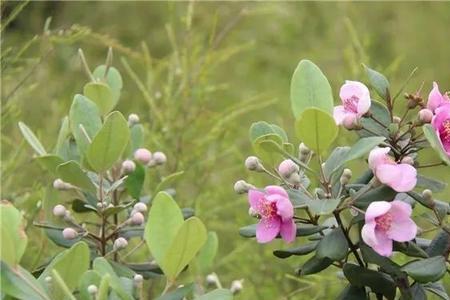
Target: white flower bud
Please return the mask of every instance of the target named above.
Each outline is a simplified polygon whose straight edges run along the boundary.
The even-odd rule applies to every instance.
[[[62,231],[63,238],[67,240],[72,240],[78,237],[78,232],[72,228],[68,227]]]
[[[414,165],[414,159],[412,157],[408,156],[404,157],[401,161],[401,163],[405,164]]]
[[[209,285],[217,285],[218,281],[218,275],[217,277],[216,273],[212,273],[206,276],[206,283]]]
[[[125,238],[121,237],[120,237],[116,239],[113,244],[113,249],[117,251],[126,248],[128,246],[128,242]]]
[[[153,161],[155,165],[161,165],[166,163],[167,159],[166,155],[162,152],[155,152],[153,155],[152,161]]]
[[[230,291],[233,293],[231,294],[236,294],[240,292],[243,288],[243,280],[233,280],[231,284]]]
[[[299,174],[295,172],[293,173],[287,178],[286,179],[287,182],[293,185],[300,185],[301,183],[301,179]]]
[[[340,179],[340,183],[341,185],[345,185],[349,183],[349,178],[344,176],[341,176]]]
[[[54,216],[59,217],[64,217],[66,214],[66,209],[63,205],[57,204],[59,205],[54,206],[53,211]]]
[[[88,293],[91,295],[96,295],[98,291],[98,290],[97,286],[92,284],[93,285],[89,285],[87,289]]]
[[[143,280],[143,276],[140,274],[136,274],[135,276],[134,274],[133,280],[136,286],[140,286],[142,284]]]
[[[136,212],[131,216],[130,221],[131,219],[131,224],[134,225],[138,226],[143,224],[145,219],[144,218],[143,214],[139,212]]]
[[[72,188],[72,186],[68,183],[65,182],[61,179],[59,178],[55,180],[54,179],[53,186],[55,189],[63,191],[64,190],[68,190]]]
[[[401,118],[397,116],[393,116],[393,123],[399,124],[401,122]]]
[[[145,165],[146,165],[150,162],[152,158],[152,154],[151,153],[148,149],[142,148],[135,150],[134,156],[135,160]]]
[[[234,185],[234,191],[238,194],[242,194],[247,193],[250,189],[254,188],[254,186],[250,184],[249,184],[243,180],[238,180]]]
[[[422,196],[425,200],[432,201],[433,199],[433,194],[431,190],[427,189],[425,189],[424,191],[423,189]]]
[[[300,172],[299,171],[299,166],[289,159],[287,159],[280,163],[280,164],[278,167],[278,171],[283,178],[288,178],[294,173]]]
[[[263,171],[263,167],[260,161],[257,157],[253,156],[249,156],[245,161],[245,165],[248,170],[252,171],[261,172]]]
[[[143,213],[147,211],[147,205],[145,203],[139,202],[135,204],[133,208],[135,211]]]
[[[343,170],[342,176],[347,178],[350,179],[351,179],[352,175],[352,171],[349,169],[347,168]]]
[[[140,121],[140,119],[138,115],[133,113],[128,116],[128,122],[129,126],[132,126],[139,123]]]
[[[418,116],[419,120],[423,123],[430,123],[432,120],[433,116],[433,112],[429,109],[423,109],[419,111]]]
[[[305,156],[309,155],[311,151],[310,150],[304,143],[300,143],[299,148],[299,152],[301,155],[305,155]]]
[[[129,174],[133,172],[134,172],[136,166],[134,162],[135,161],[130,160],[126,160],[122,162],[122,172],[125,174]]]

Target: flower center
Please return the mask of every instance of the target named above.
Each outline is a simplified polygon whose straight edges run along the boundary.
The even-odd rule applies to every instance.
[[[389,213],[387,213],[383,215],[375,218],[376,226],[379,229],[385,232],[389,230],[390,229],[393,218],[391,214]]]
[[[446,142],[450,142],[450,119],[446,119],[443,123],[443,127],[440,133],[441,137],[442,140]]]
[[[277,211],[276,204],[277,203],[269,201],[265,199],[264,200],[261,204],[259,211],[260,214],[262,218],[267,218],[272,217],[277,215]]]
[[[359,99],[359,98],[355,96],[351,96],[353,97],[344,100],[343,102],[344,108],[346,111],[350,111],[354,113],[357,113],[357,106]]]

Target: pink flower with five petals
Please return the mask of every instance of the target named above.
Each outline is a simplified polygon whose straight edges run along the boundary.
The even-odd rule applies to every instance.
[[[416,186],[417,180],[417,172],[415,168],[409,164],[396,162],[387,154],[391,151],[389,147],[381,148],[377,147],[370,152],[368,160],[369,166],[372,170],[374,174],[380,182],[389,186],[397,192],[407,192],[412,190]]]
[[[353,124],[369,111],[371,104],[370,94],[368,89],[363,83],[356,81],[346,81],[344,85],[340,88],[340,97],[343,105],[337,106],[334,109],[333,116],[337,125],[348,124]]]
[[[293,206],[286,191],[282,188],[278,186],[267,186],[264,190],[264,192],[253,189],[249,191],[248,196],[250,206],[261,218],[256,230],[256,238],[259,243],[266,243],[272,241],[279,233],[285,242],[291,243],[295,239],[296,233],[296,226],[293,219],[294,213]]]
[[[393,249],[393,241],[404,242],[414,239],[417,233],[417,226],[411,218],[412,209],[410,205],[404,202],[397,200],[391,202],[381,201],[372,202],[368,207],[365,214],[365,224],[362,229],[361,235],[364,242],[375,250],[379,254],[383,256],[391,256]]]

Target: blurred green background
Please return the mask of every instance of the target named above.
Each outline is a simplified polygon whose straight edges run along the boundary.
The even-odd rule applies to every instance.
[[[450,5],[444,2],[399,3],[301,2],[110,2],[2,2],[2,84],[1,88],[2,120],[2,198],[10,199],[27,212],[29,221],[37,216],[30,212],[44,196],[44,190],[54,179],[33,162],[30,149],[21,138],[16,122],[23,119],[35,131],[47,147],[53,146],[61,118],[67,113],[74,94],[80,93],[87,79],[77,56],[77,48],[82,48],[92,68],[103,62],[109,45],[114,49],[114,66],[122,72],[124,87],[118,109],[125,113],[137,112],[148,129],[146,145],[153,151],[162,149],[169,157],[168,167],[161,171],[163,176],[180,169],[186,172],[176,186],[177,200],[184,206],[193,206],[210,229],[217,231],[221,245],[214,267],[225,287],[234,279],[244,279],[244,289],[237,299],[332,299],[346,285],[334,268],[323,274],[300,279],[292,275],[304,259],[296,257],[281,261],[272,255],[272,251],[284,245],[279,241],[264,246],[238,236],[238,228],[251,222],[245,197],[234,195],[233,185],[236,180],[245,179],[256,185],[271,184],[270,178],[248,173],[242,163],[252,152],[248,138],[248,129],[253,121],[263,120],[283,126],[295,144],[299,143],[292,134],[294,119],[290,111],[289,94],[290,77],[300,59],[309,58],[319,65],[331,82],[337,102],[338,88],[346,79],[366,81],[361,62],[383,72],[389,79],[394,91],[398,90],[415,66],[419,68],[405,91],[414,92],[424,83],[422,95],[427,96],[433,80],[440,82],[441,91],[450,90],[450,45],[449,41]],[[422,173],[449,182],[450,174],[448,168],[441,167],[431,170],[425,169]],[[26,259],[24,263],[30,270],[43,262],[40,256]],[[354,134],[342,134],[337,143],[343,145],[355,139]],[[430,152],[420,160],[432,162],[436,157]],[[398,114],[404,110],[404,101],[398,101]],[[360,162],[353,166],[356,174],[364,165]],[[41,248],[38,238],[30,247]],[[439,197],[450,194],[449,187]]]

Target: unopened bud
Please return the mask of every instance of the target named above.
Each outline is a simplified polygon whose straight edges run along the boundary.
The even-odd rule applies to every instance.
[[[245,165],[248,170],[253,171],[259,172],[263,171],[263,167],[260,161],[257,157],[253,156],[249,156],[245,161]]]
[[[152,161],[153,161],[155,165],[161,165],[166,163],[167,159],[166,155],[162,152],[156,152],[153,154]]]
[[[214,273],[213,273],[206,275],[206,283],[209,285],[217,285],[218,280],[218,276]]]
[[[134,172],[136,166],[134,162],[135,161],[130,160],[126,160],[122,162],[122,172],[125,174],[129,174]]]
[[[243,280],[233,280],[231,284],[230,291],[233,293],[231,294],[236,294],[240,292],[243,288]]]
[[[250,189],[254,188],[254,186],[250,184],[249,184],[243,180],[238,180],[234,185],[234,191],[238,194],[242,194],[247,193]]]
[[[131,217],[131,224],[134,225],[138,226],[143,224],[145,219],[144,218],[143,214],[139,212],[135,212]]]
[[[432,202],[433,200],[433,194],[431,190],[427,189],[425,189],[424,191],[423,189],[422,196],[425,200],[430,201]]]
[[[77,238],[78,234],[77,231],[72,228],[68,227],[62,231],[63,238],[67,240],[72,240],[76,238]]]
[[[419,103],[417,99],[413,98],[409,98],[411,99],[408,99],[407,103],[407,107],[410,109],[414,109]]]
[[[141,286],[143,281],[143,276],[140,274],[136,274],[135,276],[134,274],[133,280],[136,286]]]
[[[311,151],[310,150],[304,143],[300,143],[299,148],[299,152],[301,155],[305,155],[305,156],[309,155]]]
[[[62,179],[58,178],[59,179],[54,180],[53,185],[54,188],[58,190],[67,190],[71,189],[72,186],[68,183],[64,182]]]
[[[113,244],[113,249],[117,251],[126,248],[128,246],[128,242],[125,238],[121,237],[120,237],[116,239]]]
[[[393,116],[393,123],[399,124],[401,122],[401,118],[397,116]]]
[[[301,183],[301,178],[299,174],[300,173],[295,172],[293,173],[287,178],[286,179],[287,182],[293,185],[300,185]]]
[[[347,178],[350,179],[351,179],[352,175],[352,171],[349,169],[347,168],[343,170],[342,176]]]
[[[341,185],[345,185],[349,183],[349,178],[344,176],[341,176],[340,179],[340,183]]]
[[[425,123],[423,124],[430,123],[432,120],[433,116],[433,112],[429,109],[421,109],[418,114],[418,119],[419,117],[420,122]]]
[[[96,285],[89,285],[87,289],[88,293],[91,295],[96,295],[98,291],[98,289]]]
[[[135,151],[134,156],[135,160],[145,165],[146,165],[151,161],[152,157],[152,156],[151,152],[147,149],[143,148],[140,148]]]
[[[401,161],[401,163],[405,164],[414,165],[414,159],[412,157],[408,156],[404,157]]]
[[[133,208],[134,208],[135,211],[143,213],[147,211],[147,205],[145,203],[139,202],[135,204]]]
[[[140,121],[140,119],[138,115],[133,113],[128,116],[128,122],[129,126],[132,126],[139,123]]]
[[[287,159],[280,163],[279,168],[278,166],[278,171],[283,178],[288,178],[294,173],[300,172],[299,171],[299,166],[292,161],[291,159]]]
[[[62,205],[56,205],[55,207],[54,205],[53,212],[54,216],[59,217],[64,217],[66,213],[66,208]]]
[[[248,212],[249,216],[254,217],[258,217],[259,214],[257,212],[253,207],[249,207],[249,208]]]
[[[52,277],[50,276],[46,276],[44,280],[45,280],[46,284],[51,284],[52,280]]]

